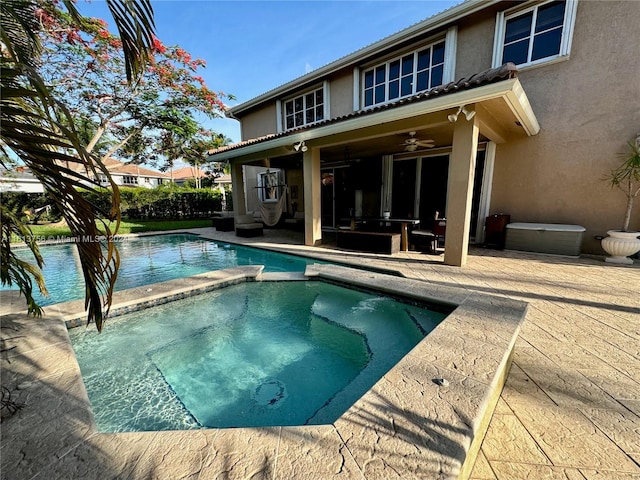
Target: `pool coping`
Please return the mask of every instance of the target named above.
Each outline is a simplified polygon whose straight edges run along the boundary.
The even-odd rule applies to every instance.
[[[3,385],[19,379],[18,393],[31,408],[2,424],[1,472],[15,479],[74,474],[73,478],[219,478],[340,478],[351,479],[468,478],[509,370],[513,348],[528,307],[525,302],[342,266],[317,264],[308,266],[304,276],[263,272],[260,266],[231,268],[114,293],[112,315],[126,313],[142,306],[162,303],[245,281],[326,280],[428,303],[443,303],[456,309],[333,424],[317,426],[217,429],[107,434],[96,431],[90,405],[64,322],[70,326],[84,323],[84,301],[74,301],[45,307],[46,317],[38,322],[23,315],[3,316],[3,323],[28,324],[28,338],[16,342],[17,348],[7,354],[11,362],[2,372]]]

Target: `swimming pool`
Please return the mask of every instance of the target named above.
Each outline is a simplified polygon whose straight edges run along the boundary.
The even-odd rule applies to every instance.
[[[319,281],[277,282],[264,281],[244,283],[111,319],[100,336],[94,329],[76,328],[69,332],[93,409],[98,429],[103,432],[191,429],[210,427],[247,427],[328,424],[341,415],[447,315],[376,294],[362,292]]]
[[[316,260],[275,252],[205,239],[193,234],[165,234],[161,235],[123,237],[117,245],[121,259],[115,291],[190,276],[209,271],[237,266],[256,265],[265,265],[264,272],[303,272],[307,265],[314,263],[325,263]],[[84,281],[75,244],[45,245],[40,247],[45,263],[43,270],[49,297],[42,296],[36,289],[34,296],[41,306],[45,306],[62,302],[84,298]],[[22,258],[29,259],[27,251],[23,250]]]

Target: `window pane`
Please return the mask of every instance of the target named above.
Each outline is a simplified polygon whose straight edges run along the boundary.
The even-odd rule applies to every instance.
[[[399,80],[395,80],[389,83],[389,99],[393,99],[398,98],[399,94]]]
[[[412,75],[404,77],[403,77],[401,81],[401,95],[404,96],[409,95],[413,93],[412,88],[412,79],[413,81]]]
[[[314,110],[313,108],[311,109],[306,110],[306,123],[309,124],[314,122],[315,121],[314,116]]]
[[[365,106],[369,106],[373,104],[373,89],[368,89],[366,90],[365,91],[364,100]]]
[[[405,75],[410,73],[413,72],[413,63],[414,55],[412,54],[406,56],[402,58],[402,74]]]
[[[311,93],[306,95],[306,108],[310,108],[314,106],[314,99],[315,97],[313,93]]]
[[[323,91],[324,90],[320,89],[315,92],[316,105],[320,105],[323,104]]]
[[[303,125],[303,116],[302,112],[299,112],[295,114],[295,127]]]
[[[302,111],[303,107],[303,101],[302,97],[299,97],[294,100],[295,110],[297,112]]]
[[[289,129],[293,128],[294,126],[294,121],[293,116],[287,116],[286,121],[286,128]]]
[[[373,79],[374,77],[373,70],[372,70],[365,72],[365,88],[369,88],[373,86]]]
[[[558,28],[535,36],[531,61],[559,54],[562,34],[562,29]]]
[[[400,62],[401,61],[397,60],[393,62],[392,62],[389,67],[389,78],[390,80],[394,79],[399,78],[400,70]]]
[[[429,68],[430,64],[430,49],[427,49],[422,51],[418,53],[418,61],[417,70],[420,71]]]
[[[385,82],[385,80],[386,66],[378,66],[380,67],[376,67],[375,77],[375,81],[376,85],[378,85]]]
[[[428,71],[424,71],[417,74],[417,81],[416,92],[422,91],[428,89],[429,87],[428,83],[429,79],[429,71],[427,70]]]
[[[324,117],[323,107],[321,106],[317,106],[315,109],[316,122],[317,121],[319,121],[323,119]]]
[[[565,8],[565,2],[553,2],[544,6],[543,6],[538,9],[535,32],[539,32],[563,25]]]
[[[438,65],[440,66],[434,67],[432,68],[431,73],[431,88],[442,84],[443,80],[443,65]]]
[[[528,62],[527,61],[529,43],[528,40],[524,40],[504,47],[502,63],[510,62],[516,63],[516,65]]]
[[[384,85],[380,85],[380,86],[375,87],[375,103],[380,103],[385,101],[385,89]]]
[[[293,101],[288,101],[287,103],[286,101],[285,108],[286,114],[289,115],[293,114]]]
[[[434,65],[442,63],[444,63],[445,46],[444,42],[442,42],[434,46],[433,51],[433,57],[432,64]]]
[[[530,35],[533,12],[526,13],[528,14],[508,20],[506,24],[505,39],[505,44],[528,37]]]

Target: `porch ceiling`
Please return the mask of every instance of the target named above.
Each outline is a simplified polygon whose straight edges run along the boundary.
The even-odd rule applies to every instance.
[[[251,140],[210,152],[210,161],[231,161],[235,163],[246,163],[267,158],[301,155],[293,150],[293,144],[304,140],[308,148],[320,148],[322,162],[336,162],[346,158],[353,159],[405,153],[404,141],[409,138],[409,132],[416,132],[415,137],[421,140],[432,139],[436,148],[448,148],[452,145],[454,124],[447,119],[448,115],[456,112],[461,105],[470,110],[476,109],[475,121],[479,125],[480,141],[490,140],[501,144],[515,138],[538,134],[539,125],[518,78],[509,78],[497,82],[453,92],[444,92],[424,100],[405,102],[393,107],[344,117],[308,129]],[[413,154],[420,155],[431,150],[419,147]],[[466,121],[464,115],[460,115],[457,121]]]

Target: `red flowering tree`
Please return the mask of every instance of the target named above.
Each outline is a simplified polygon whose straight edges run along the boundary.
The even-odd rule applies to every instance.
[[[221,92],[215,92],[207,87],[199,72],[206,65],[203,60],[194,58],[182,48],[166,46],[158,38],[153,37],[151,58],[136,83],[127,82],[121,39],[109,31],[107,23],[101,19],[85,18],[83,22],[79,22],[47,0],[37,12],[42,28],[41,32],[44,51],[41,74],[60,98],[64,98],[77,124],[80,120],[94,124],[94,134],[86,146],[89,152],[98,153],[102,161],[114,155],[129,161],[167,166],[173,160],[162,144],[169,135],[177,144],[186,142],[200,131],[198,119],[219,117],[225,110],[224,99],[232,97]],[[99,144],[104,147],[97,152]]]
[[[77,242],[77,249],[85,281],[85,305],[88,321],[94,321],[99,331],[110,306],[119,264],[119,256],[111,235],[117,231],[120,217],[118,190],[104,164],[85,147],[77,119],[66,106],[64,97],[57,96],[55,85],[48,85],[43,76],[43,47],[41,40],[45,31],[54,34],[66,34],[65,41],[74,45],[81,39],[80,28],[63,28],[65,22],[84,27],[96,22],[88,22],[78,13],[73,0],[17,0],[0,2],[0,125],[0,167],[11,167],[17,157],[42,184],[62,213],[74,237],[99,238],[101,241]],[[29,227],[5,203],[0,203],[1,230],[0,267],[0,284],[9,286],[16,285],[25,298],[28,313],[38,316],[43,312],[32,296],[34,284],[45,294],[44,280],[41,270],[43,259]],[[155,51],[153,34],[155,30],[150,0],[105,0],[121,37],[125,77],[123,81],[135,86],[143,76]],[[101,186],[96,182],[85,183],[88,176],[72,166],[81,167],[94,178],[104,175],[112,186],[111,193],[112,207],[109,212],[89,201],[76,189],[80,186],[94,191]],[[12,247],[14,235],[29,248],[35,263],[29,263],[18,256]],[[111,227],[105,219],[115,220],[115,228]]]

